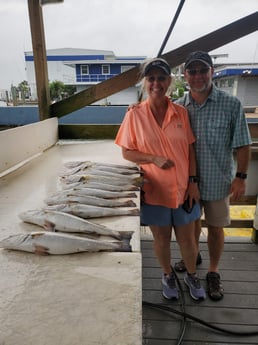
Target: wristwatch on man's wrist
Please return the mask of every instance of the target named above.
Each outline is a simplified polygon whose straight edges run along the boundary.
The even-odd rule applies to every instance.
[[[235,176],[236,177],[242,179],[246,179],[247,178],[247,174],[246,173],[238,172],[237,172]]]

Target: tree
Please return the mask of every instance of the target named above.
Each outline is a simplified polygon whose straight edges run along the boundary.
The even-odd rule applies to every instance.
[[[75,93],[76,89],[76,87],[75,86],[65,85],[63,82],[55,80],[55,81],[49,83],[50,95],[51,101],[55,102],[56,101],[62,100],[62,99],[72,95]]]
[[[25,80],[19,83],[17,88],[16,89],[17,91],[21,93],[21,97],[24,103],[25,99],[25,98],[29,98],[30,94],[30,89],[27,81]]]

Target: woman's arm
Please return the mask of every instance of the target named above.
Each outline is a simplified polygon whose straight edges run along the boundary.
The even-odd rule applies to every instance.
[[[150,164],[150,163],[154,164],[163,169],[166,169],[171,167],[174,166],[174,162],[169,159],[165,157],[153,155],[154,154],[145,153],[135,150],[130,150],[126,148],[122,147],[122,154],[124,159],[131,161],[139,165],[144,164]]]

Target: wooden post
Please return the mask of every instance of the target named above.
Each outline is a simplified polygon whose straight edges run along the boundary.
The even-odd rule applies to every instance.
[[[252,236],[252,240],[253,242],[258,244],[258,196],[257,198],[256,209],[254,217],[253,227]]]
[[[40,120],[44,120],[50,117],[49,113],[50,107],[50,97],[47,65],[46,52],[44,30],[42,10],[39,0],[28,0],[28,4],[30,23],[32,41],[34,61],[35,73],[38,99],[39,115]]]

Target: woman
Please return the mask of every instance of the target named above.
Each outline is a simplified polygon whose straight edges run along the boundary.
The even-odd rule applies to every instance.
[[[126,114],[116,138],[115,143],[122,147],[122,154],[124,158],[139,165],[143,171],[145,181],[142,191],[144,196],[141,207],[141,223],[149,226],[152,232],[154,240],[154,250],[163,271],[162,280],[163,296],[168,299],[178,299],[178,291],[174,273],[171,267],[171,258],[170,247],[172,228],[174,229],[181,253],[187,268],[187,272],[184,280],[188,287],[191,295],[194,300],[205,299],[205,292],[196,273],[197,246],[194,237],[194,221],[200,217],[199,194],[197,183],[195,160],[193,146],[194,138],[189,123],[187,112],[184,107],[172,103],[166,95],[172,82],[170,65],[163,59],[155,58],[145,63],[142,70],[143,86],[148,96],[146,100],[130,108]],[[181,207],[189,196],[191,212],[187,212]]]

